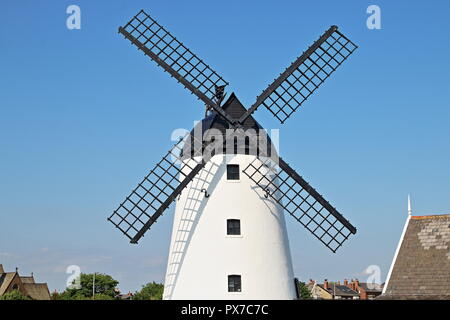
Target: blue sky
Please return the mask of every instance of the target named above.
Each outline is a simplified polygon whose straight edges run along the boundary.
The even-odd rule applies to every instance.
[[[105,272],[117,278],[123,291],[139,289],[146,282],[163,280],[169,243],[173,207],[168,211],[137,246],[131,244],[105,219],[171,145],[170,134],[176,128],[190,128],[203,114],[203,105],[116,32],[142,7],[230,82],[230,88],[248,108],[257,95],[328,27],[333,24],[360,46],[356,52],[285,125],[281,125],[263,108],[256,113],[257,120],[268,129],[280,128],[280,147],[282,156],[358,228],[358,233],[334,255],[288,216],[287,221],[295,274],[301,279],[321,279],[367,278],[362,272],[370,265],[379,265],[384,282],[406,217],[406,197],[411,193],[414,214],[450,213],[450,81],[450,3],[445,1],[277,1],[19,1],[4,2],[0,14],[0,227],[0,262],[11,271],[17,266],[22,273],[35,272],[38,281],[47,281],[51,290],[65,288],[68,265],[79,265],[83,272]],[[382,30],[368,30],[366,9],[371,3],[381,7]],[[68,30],[66,8],[72,4],[80,5],[82,15],[81,30]]]

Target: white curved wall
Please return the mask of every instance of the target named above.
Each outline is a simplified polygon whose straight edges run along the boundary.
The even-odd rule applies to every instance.
[[[164,299],[296,299],[292,266],[283,210],[272,201],[264,197],[264,192],[253,183],[242,171],[255,157],[250,155],[216,155],[210,161],[182,193],[177,202],[175,214],[165,284]],[[242,292],[228,292],[228,277],[231,273],[242,275]],[[226,219],[241,219],[241,236],[227,236]],[[228,181],[226,175],[226,164],[240,164],[240,181]],[[207,189],[210,194],[210,198],[205,198],[202,188]]]

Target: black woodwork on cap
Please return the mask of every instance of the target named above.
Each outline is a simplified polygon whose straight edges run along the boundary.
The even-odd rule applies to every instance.
[[[217,148],[215,154],[244,154],[265,155],[270,156],[272,150],[277,151],[269,136],[260,124],[251,116],[246,119],[240,128],[244,131],[246,138],[241,135],[238,140],[236,134],[227,138],[227,134],[233,133],[230,123],[214,111],[213,111],[196,125],[191,133],[198,142],[201,134],[205,146],[216,140],[217,134],[221,134],[223,141],[223,148]],[[245,108],[233,92],[229,97],[222,107],[232,118],[237,120],[246,112]],[[193,138],[190,143],[186,143],[183,149],[183,158],[187,158],[187,155],[200,155],[193,150],[199,151],[199,147],[194,145]],[[229,148],[232,150],[226,150],[226,139],[229,139],[229,145],[234,145],[234,148]],[[255,145],[255,148],[250,148],[250,145]],[[266,140],[268,143],[261,143]]]

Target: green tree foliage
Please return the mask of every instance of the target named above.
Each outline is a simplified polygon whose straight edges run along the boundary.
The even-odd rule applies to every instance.
[[[0,300],[31,300],[31,299],[23,295],[22,294],[20,291],[16,290],[11,290],[13,291],[8,292],[1,296],[0,295]]]
[[[299,280],[298,284],[298,288],[300,295],[300,299],[310,299],[312,298],[310,290],[309,290],[304,282],[300,282]]]
[[[142,287],[141,291],[136,292],[134,296],[133,295],[133,300],[162,300],[164,285],[159,283],[151,282]]]
[[[81,288],[78,289],[74,288],[69,288],[60,294],[54,295],[53,299],[58,300],[88,300],[92,299],[93,284],[93,280],[94,274],[83,274],[83,272],[80,276],[80,284]],[[119,282],[114,279],[110,276],[105,274],[95,274],[95,284],[94,288],[95,294],[95,300],[111,300],[115,298],[116,292],[116,288]]]

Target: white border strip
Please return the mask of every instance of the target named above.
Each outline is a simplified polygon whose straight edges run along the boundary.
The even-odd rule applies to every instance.
[[[401,237],[396,250],[394,257],[387,276],[385,284],[383,288],[382,294],[385,294],[394,266],[403,241],[404,237],[406,233],[407,228],[409,224],[410,218],[411,220],[411,215],[408,214],[402,233]]]

